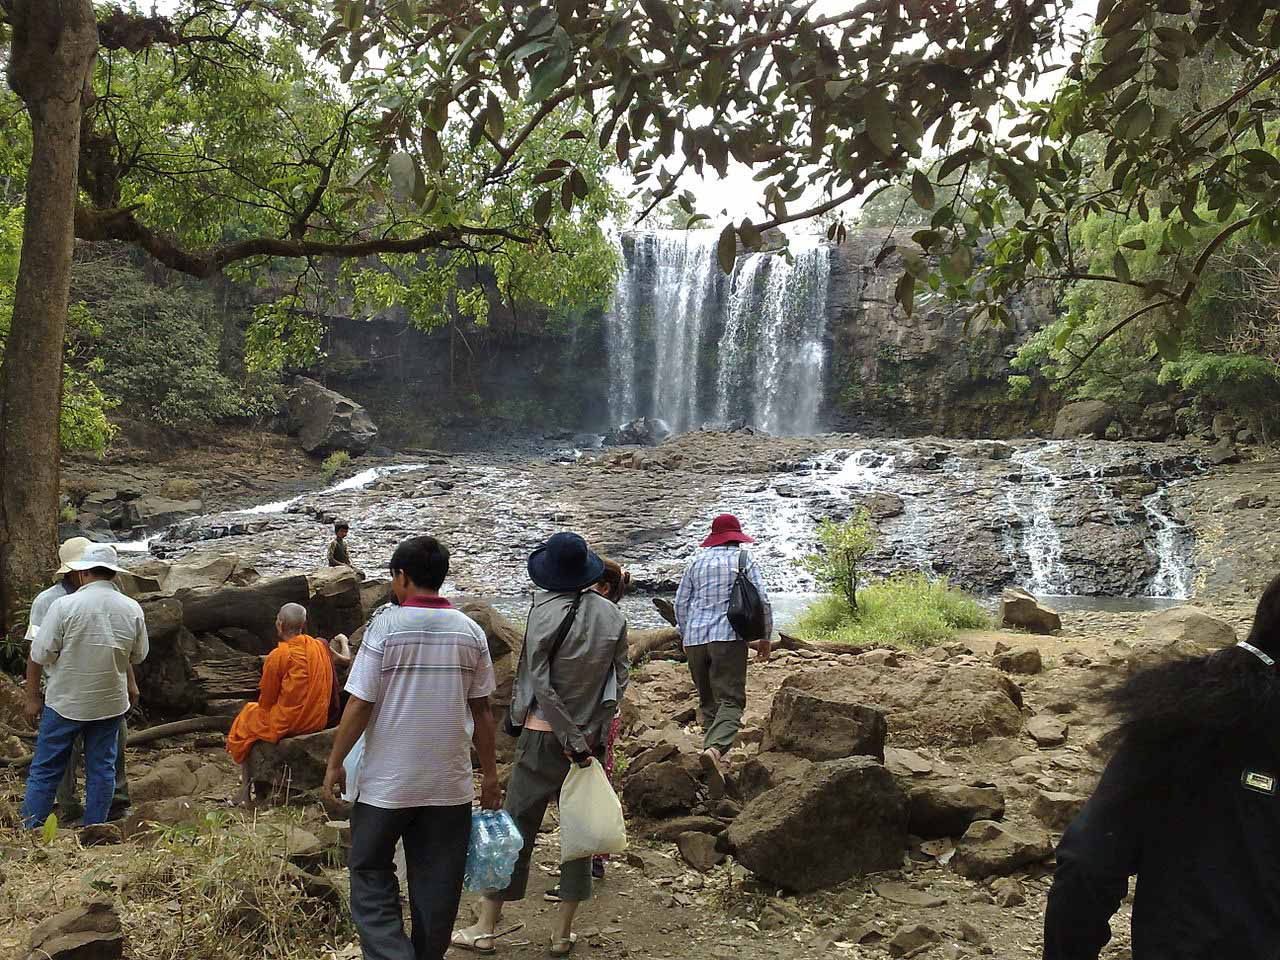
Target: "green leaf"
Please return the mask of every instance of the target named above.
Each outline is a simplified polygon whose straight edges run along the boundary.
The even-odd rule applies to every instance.
[[[574,196],[573,184],[571,178],[566,178],[562,183],[560,193],[561,204],[565,212],[568,213],[572,211]]]
[[[829,99],[835,100],[842,96],[853,82],[853,78],[846,78],[846,79],[827,81],[824,88],[826,95]]]
[[[402,199],[406,199],[412,196],[418,176],[418,166],[412,155],[405,151],[397,151],[390,156],[388,163],[388,171],[396,194]]]
[[[536,222],[542,226],[546,225],[550,217],[552,206],[554,202],[554,196],[552,192],[548,190],[540,194],[535,202],[533,211]]]
[[[899,279],[895,288],[895,299],[903,308],[907,316],[911,316],[913,311],[915,286],[915,278],[909,273],[904,273]]]
[[[492,31],[495,25],[492,20],[484,23],[471,32],[460,45],[456,48],[445,67],[444,72],[447,73],[460,62],[476,47],[478,43]]]
[[[530,104],[541,102],[559,86],[569,65],[569,54],[561,50],[556,50],[538,64],[531,77],[531,87],[525,98],[526,102]]]
[[[58,820],[57,815],[51,812],[48,816],[43,825],[41,831],[42,840],[46,844],[52,844],[56,838],[58,827]]]
[[[893,120],[889,104],[879,90],[873,89],[863,96],[859,107],[864,121],[866,134],[877,151],[887,157],[893,154],[894,134]]]
[[[1116,278],[1124,282],[1129,282],[1131,278],[1129,266],[1123,253],[1117,250],[1113,258],[1113,270]]]
[[[927,176],[920,170],[915,170],[912,176],[911,187],[912,197],[917,205],[924,210],[929,210],[933,208],[935,201],[934,189]]]
[[[438,136],[434,130],[429,127],[424,127],[422,133],[421,144],[424,159],[431,170],[439,172],[444,166],[444,153]]]
[[[763,245],[763,239],[760,231],[748,218],[744,218],[738,226],[737,231],[742,240],[743,244],[749,249],[754,250],[759,250]]]
[[[586,199],[590,193],[590,187],[587,180],[580,170],[574,169],[570,176],[570,181],[574,194],[581,199]]]
[[[508,59],[513,62],[519,62],[534,54],[539,53],[552,47],[552,43],[549,39],[543,38],[528,41],[520,46],[512,53]]]
[[[1154,115],[1151,103],[1144,99],[1137,102],[1124,113],[1117,125],[1117,134],[1124,139],[1133,140],[1141,138],[1147,131],[1151,125]]]
[[[501,139],[505,130],[505,114],[501,104],[493,93],[490,93],[484,116],[486,131],[493,140],[497,141]]]
[[[717,255],[720,266],[725,274],[731,274],[733,270],[737,251],[737,234],[734,226],[730,224],[723,229],[717,243]]]
[[[365,16],[366,6],[366,0],[350,0],[345,9],[343,19],[346,27],[349,32],[356,32],[362,24]]]

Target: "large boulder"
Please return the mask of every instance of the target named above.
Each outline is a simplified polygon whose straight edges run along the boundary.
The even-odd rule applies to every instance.
[[[462,603],[459,609],[478,624],[485,631],[491,657],[495,662],[510,653],[521,649],[523,641],[523,633],[516,626],[488,602],[477,600],[467,600]]]
[[[1127,659],[1128,670],[1133,671],[1177,659],[1204,656],[1222,647],[1235,643],[1237,634],[1231,625],[1193,606],[1186,605],[1167,609],[1151,615],[1147,618]]]
[[[1051,634],[1062,628],[1061,616],[1053,609],[1041,604],[1031,593],[1018,588],[1007,588],[1002,592],[1000,608],[1001,623],[1007,626],[1025,629],[1033,633]]]
[[[659,818],[689,812],[698,801],[700,786],[692,768],[692,761],[684,758],[648,764],[635,775],[628,777],[623,790],[623,797],[630,812],[635,815]]]
[[[738,787],[744,799],[750,800],[763,793],[785,783],[804,778],[812,766],[812,762],[801,757],[786,753],[764,752],[750,758],[744,766],[738,778]]]
[[[1026,866],[1049,859],[1054,849],[1047,832],[1034,828],[1019,830],[991,821],[977,821],[969,827],[957,845],[953,863],[958,874],[971,880],[981,880],[991,876],[1006,875]]]
[[[27,960],[117,960],[123,956],[124,938],[120,919],[112,905],[104,901],[92,901],[62,911],[38,924],[30,933]]]
[[[366,619],[363,608],[360,576],[354,569],[348,566],[318,568],[307,575],[309,597],[305,605],[308,611],[308,627],[313,635],[327,639],[341,633],[349,636],[365,623]]]
[[[1021,690],[1008,676],[992,668],[914,658],[904,669],[886,670],[867,664],[823,668],[793,675],[784,680],[781,690],[796,689],[828,700],[865,704],[882,712],[887,718],[890,737],[896,746],[969,746],[991,738],[1014,736],[1022,731]]]
[[[129,791],[131,802],[140,803],[189,796],[197,791],[198,781],[184,757],[179,754],[162,759],[147,773],[140,777],[130,780]]]
[[[179,520],[200,514],[205,511],[202,499],[178,500],[160,496],[147,496],[133,502],[130,506],[133,512],[133,518],[137,526],[153,530],[164,528]]]
[[[726,845],[740,862],[767,883],[799,892],[807,892],[841,883],[849,878],[901,866],[907,835],[907,800],[894,777],[871,757],[854,757],[815,765],[806,779],[785,783],[754,798],[724,834]]]
[[[1107,429],[1116,418],[1115,410],[1107,403],[1100,401],[1081,401],[1065,405],[1057,415],[1054,428],[1054,437],[1058,439],[1074,439],[1080,437],[1088,437],[1094,439],[1103,439],[1106,435]]]
[[[666,422],[657,418],[643,417],[636,420],[623,424],[607,433],[603,442],[609,446],[626,446],[630,445],[647,446],[655,446],[672,435],[671,428]]]
[[[293,793],[316,789],[322,786],[329,755],[334,742],[335,728],[314,733],[286,738],[274,744],[263,742],[255,743],[250,750],[247,760],[249,776],[259,795]]]
[[[1003,795],[996,787],[976,787],[953,784],[912,786],[910,790],[909,827],[911,834],[924,839],[960,836],[976,821],[1002,819],[1006,807]]]
[[[274,647],[277,639],[275,624],[279,610],[285,603],[298,603],[305,606],[311,599],[311,585],[308,576],[295,574],[261,579],[248,586],[205,587],[181,590],[175,595],[182,605],[184,626],[194,634],[213,633],[228,627],[250,631],[259,637],[265,651]]]
[[[838,691],[811,692],[795,687],[783,687],[773,701],[763,746],[764,750],[791,753],[812,761],[825,761],[854,756],[872,756],[883,763],[887,724],[884,714],[872,707],[840,697]]]
[[[363,407],[346,397],[308,378],[298,377],[288,395],[288,429],[290,434],[298,437],[304,450],[309,454],[322,457],[337,451],[345,451],[353,455],[359,455],[365,452],[376,438],[378,429]]]

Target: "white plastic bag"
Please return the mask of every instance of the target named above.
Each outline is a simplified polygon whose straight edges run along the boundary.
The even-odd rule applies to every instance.
[[[572,766],[561,789],[559,805],[560,815],[561,863],[598,855],[620,855],[627,847],[626,828],[621,804],[599,762],[593,759],[588,767]]]
[[[351,802],[355,801],[359,794],[359,773],[364,750],[364,737],[363,733],[353,746],[344,761],[344,767],[346,774],[346,789],[342,797],[344,801]]]

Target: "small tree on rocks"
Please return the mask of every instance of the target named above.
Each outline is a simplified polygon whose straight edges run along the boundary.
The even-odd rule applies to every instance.
[[[820,587],[829,592],[844,597],[852,611],[858,611],[857,590],[862,563],[875,547],[876,533],[869,514],[865,508],[860,508],[846,521],[822,520],[818,526],[819,552],[807,555],[801,562],[801,566],[814,577]]]

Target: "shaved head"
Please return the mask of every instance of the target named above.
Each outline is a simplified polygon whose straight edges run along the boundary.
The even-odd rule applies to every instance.
[[[287,637],[301,633],[305,629],[308,615],[305,607],[296,603],[290,603],[283,605],[278,614],[277,621],[282,636]]]

